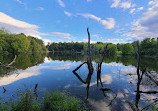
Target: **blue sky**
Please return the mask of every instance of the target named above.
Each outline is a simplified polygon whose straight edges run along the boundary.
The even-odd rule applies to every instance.
[[[141,40],[147,37],[158,37],[158,0],[0,0],[0,27],[4,27],[9,30],[13,33],[25,33],[26,35],[30,35],[35,36],[42,39],[46,42],[72,42],[70,41],[87,42],[87,35],[86,28],[89,27],[91,35],[91,41],[95,42],[99,41],[104,42],[120,43],[131,42],[135,40]]]

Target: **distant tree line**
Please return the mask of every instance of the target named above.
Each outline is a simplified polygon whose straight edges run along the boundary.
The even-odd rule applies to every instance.
[[[87,52],[88,47],[87,43],[81,42],[82,43],[76,42],[63,42],[65,43],[60,42],[58,43],[52,43],[46,46],[47,47],[49,51],[64,51],[81,52]],[[137,41],[135,41],[131,43],[124,43],[126,44],[121,43],[115,44],[110,43],[108,46],[107,53],[108,51],[108,55],[136,55],[137,47]],[[157,39],[153,38],[147,38],[140,42],[139,43],[140,47],[140,51],[141,55],[150,56],[158,57],[158,37]],[[92,43],[91,45],[91,49],[92,53],[96,54],[97,53],[102,53],[107,43],[98,42],[96,43]]]
[[[26,36],[26,35],[22,33],[18,34],[12,34],[7,31],[4,29],[0,29],[0,53],[3,52],[13,53],[28,52],[42,51],[46,51],[46,48],[42,40],[39,39],[31,36]]]

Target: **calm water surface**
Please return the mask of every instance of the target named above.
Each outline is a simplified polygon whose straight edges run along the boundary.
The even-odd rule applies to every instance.
[[[144,74],[142,78],[140,84],[138,84],[138,78],[136,74],[136,68],[137,62],[134,57],[119,57],[105,58],[103,65],[102,63],[101,79],[104,86],[111,89],[110,91],[106,91],[104,92],[100,90],[101,87],[100,82],[97,88],[97,74],[96,70],[94,72],[90,77],[89,82],[90,80],[89,89],[87,84],[82,82],[87,79],[88,73],[87,66],[85,65],[77,71],[78,75],[73,74],[73,70],[86,60],[86,57],[80,54],[73,54],[51,53],[47,55],[45,54],[22,54],[18,55],[16,60],[14,64],[15,68],[7,70],[4,68],[0,68],[0,96],[3,101],[9,98],[13,98],[17,91],[17,89],[21,89],[30,88],[33,90],[35,84],[38,84],[38,93],[39,97],[42,97],[43,92],[51,90],[65,91],[71,95],[75,96],[81,99],[86,103],[90,110],[103,111],[118,111],[116,110],[125,111],[131,111],[129,104],[125,100],[122,91],[125,93],[129,101],[133,104],[138,104],[140,109],[151,103],[153,99],[158,97],[158,94],[152,94],[138,93],[134,91],[138,91],[138,86],[140,91],[158,91],[158,87],[156,83],[155,83]],[[141,68],[146,67],[147,70],[152,72],[151,76],[154,77],[154,80],[158,80],[158,76],[156,72],[158,72],[158,60],[148,59],[141,59],[141,65],[140,63]],[[5,64],[7,64],[14,59],[14,55],[0,55],[0,61]],[[94,69],[96,69],[98,60],[99,60],[99,57],[95,56],[93,58],[93,63]],[[3,86],[8,90],[3,94]],[[85,99],[88,97],[87,102]],[[83,81],[78,78],[80,77]]]

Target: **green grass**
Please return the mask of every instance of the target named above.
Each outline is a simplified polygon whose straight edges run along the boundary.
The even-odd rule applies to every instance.
[[[8,101],[4,103],[0,102],[0,111],[85,111],[86,109],[86,108],[82,102],[82,101],[74,97],[70,96],[69,97],[66,93],[54,92],[52,91],[48,93],[46,93],[43,100],[39,101],[38,100],[33,92],[32,94],[31,92],[28,88],[25,92],[18,92],[18,96],[20,96],[15,99],[17,100],[12,101]]]

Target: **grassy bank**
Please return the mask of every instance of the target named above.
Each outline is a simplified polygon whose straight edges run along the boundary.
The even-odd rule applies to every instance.
[[[69,97],[66,93],[54,92],[52,91],[48,93],[46,93],[43,99],[39,101],[37,98],[37,95],[35,93],[31,93],[31,91],[29,90],[24,91],[26,92],[18,93],[19,97],[16,98],[16,100],[3,102],[0,102],[0,111],[85,111],[86,109],[82,102],[78,99],[74,97],[70,96]]]

